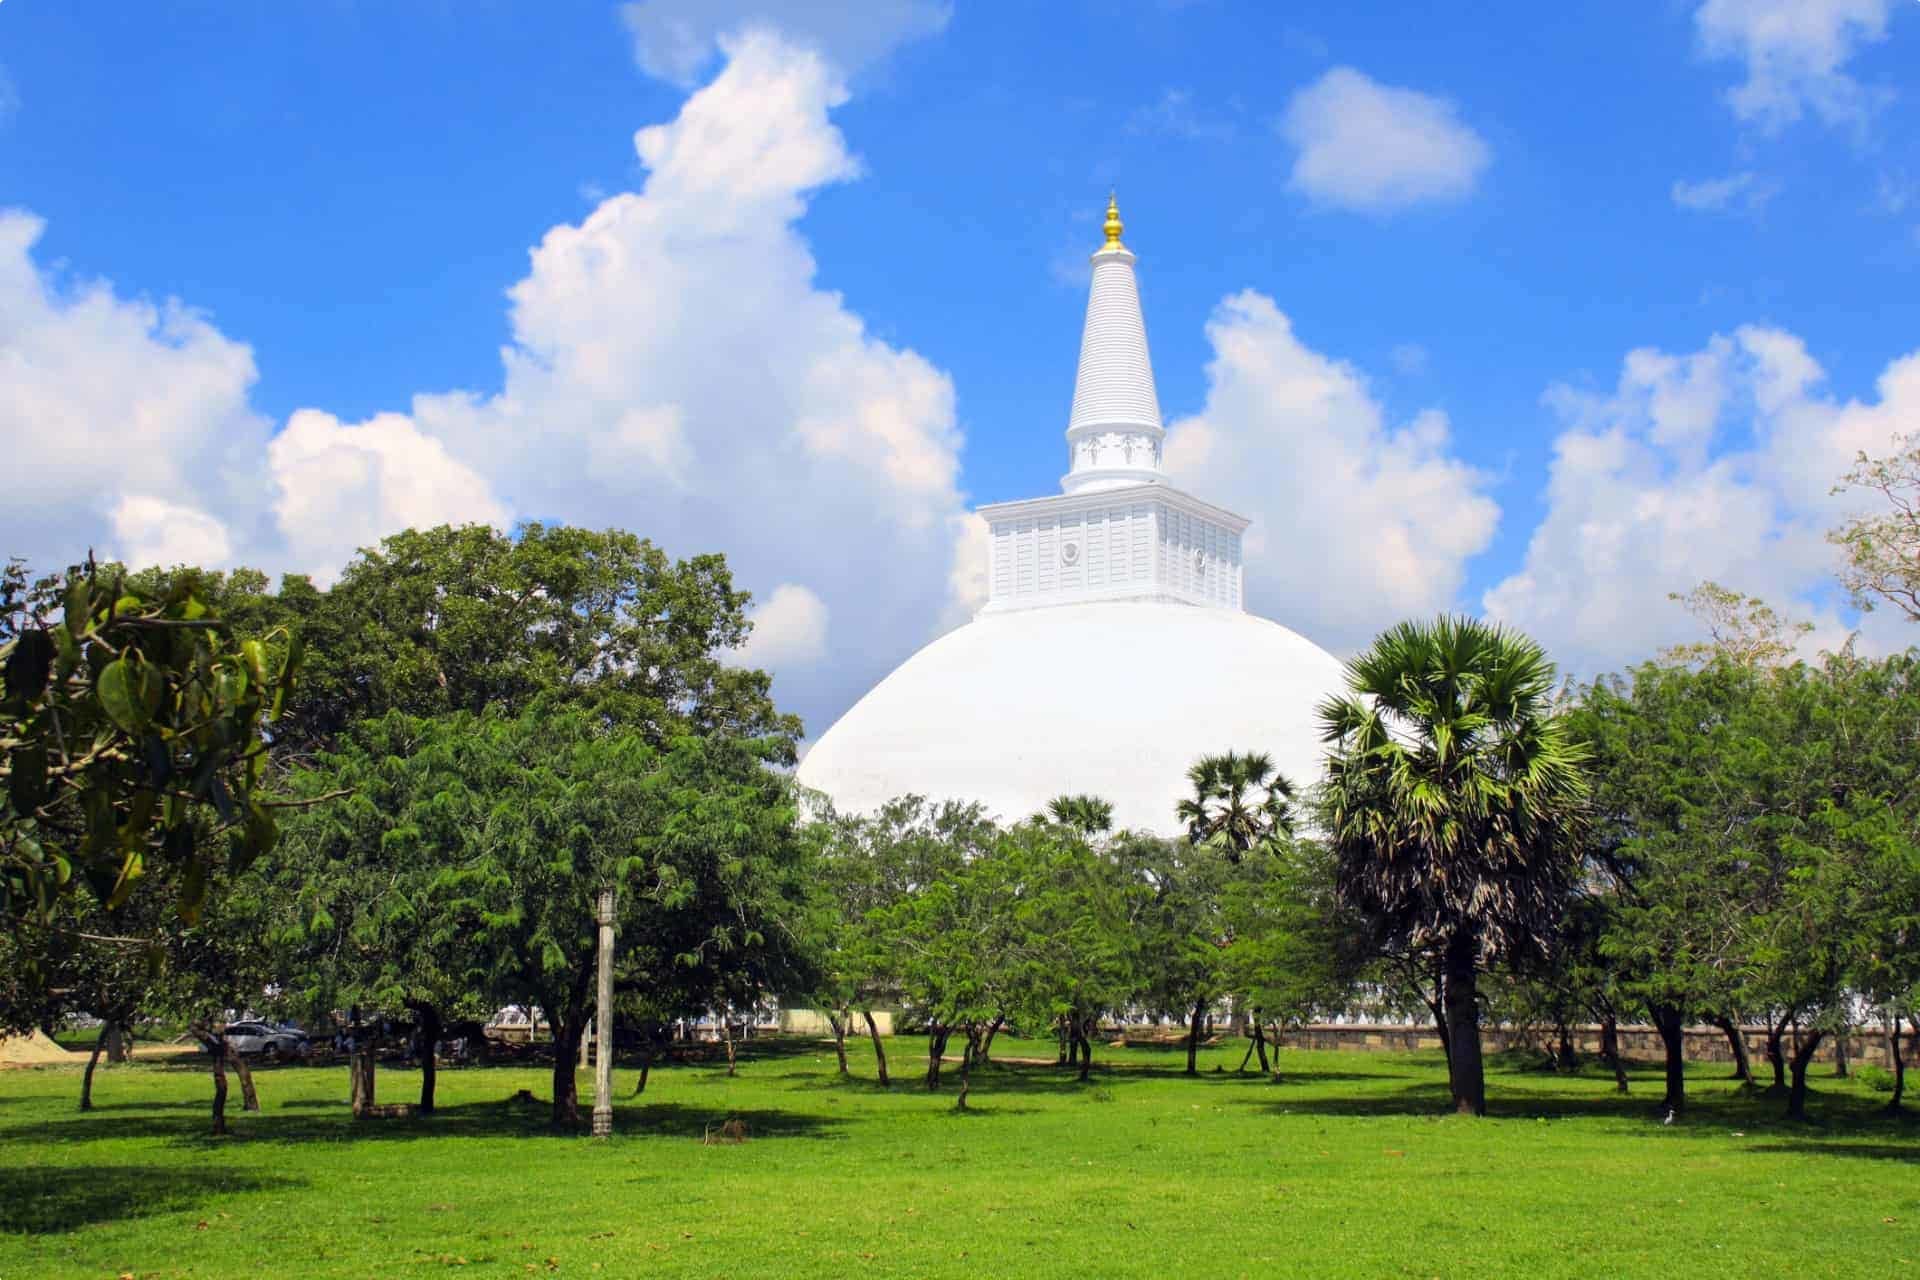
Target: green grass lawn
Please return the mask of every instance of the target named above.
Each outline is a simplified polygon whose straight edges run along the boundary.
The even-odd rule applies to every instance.
[[[546,1133],[546,1072],[512,1067],[443,1070],[438,1115],[355,1125],[345,1112],[345,1068],[267,1068],[257,1072],[262,1112],[231,1111],[232,1137],[205,1138],[210,1080],[196,1059],[101,1069],[93,1113],[76,1112],[79,1071],[66,1067],[0,1073],[0,1276],[406,1276],[445,1272],[635,1276],[1206,1276],[1625,1277],[1905,1275],[1920,1265],[1920,1126],[1878,1118],[1882,1097],[1820,1073],[1809,1125],[1780,1122],[1779,1098],[1738,1096],[1715,1065],[1694,1074],[1695,1111],[1671,1128],[1649,1119],[1660,1085],[1648,1070],[1621,1101],[1606,1078],[1494,1069],[1487,1120],[1444,1117],[1444,1068],[1435,1055],[1286,1053],[1281,1082],[1233,1074],[1238,1047],[1208,1051],[1199,1080],[1183,1078],[1176,1052],[1107,1050],[1090,1086],[1049,1067],[1001,1066],[977,1075],[971,1114],[917,1086],[923,1040],[893,1040],[894,1090],[877,1090],[863,1050],[851,1081],[836,1079],[830,1047],[790,1041],[750,1045],[735,1079],[713,1064],[657,1070],[644,1096],[620,1104],[611,1143]],[[380,1100],[411,1101],[418,1074],[382,1069]],[[741,1145],[702,1145],[702,1133],[733,1115],[751,1134]],[[1051,1046],[1002,1042],[997,1055],[1051,1055]],[[544,1105],[509,1100],[527,1087]]]

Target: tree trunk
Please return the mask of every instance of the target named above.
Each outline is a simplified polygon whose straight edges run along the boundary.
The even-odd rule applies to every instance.
[[[1824,1036],[1824,1031],[1816,1029],[1811,1031],[1802,1039],[1797,1036],[1791,1064],[1791,1083],[1786,1114],[1789,1119],[1804,1120],[1807,1089],[1806,1073]]]
[[[577,1014],[570,1014],[555,1021],[555,1053],[552,1082],[553,1094],[551,1125],[556,1131],[577,1131],[580,1125],[577,1084],[578,1054],[585,1032],[585,1018]]]
[[[730,1018],[729,1014],[723,1013],[720,1024],[721,1033],[728,1064],[728,1075],[731,1079],[736,1075],[737,1069],[736,1052],[734,1042],[731,1035]]]
[[[981,1043],[977,1059],[979,1064],[983,1065],[990,1061],[990,1054],[993,1040],[1006,1021],[1004,1015],[997,1015],[989,1026]]]
[[[1578,1070],[1579,1060],[1572,1043],[1570,1025],[1564,1017],[1557,1021],[1556,1027],[1557,1043],[1555,1058],[1555,1070],[1561,1072],[1572,1072]]]
[[[224,1136],[227,1132],[225,1108],[228,1089],[225,1070],[227,1048],[225,1036],[222,1034],[216,1037],[211,1049],[213,1082],[214,1088],[212,1104],[212,1136]]]
[[[963,1052],[958,1091],[955,1104],[956,1110],[964,1111],[968,1109],[968,1100],[970,1092],[970,1075],[972,1067],[981,1054],[981,1034],[974,1024],[968,1023],[964,1029],[968,1041]]]
[[[437,1049],[442,1033],[442,1018],[436,1005],[422,1003],[413,1006],[417,1018],[421,1069],[422,1073],[419,1109],[422,1114],[431,1114],[435,1109],[435,1094],[437,1082]]]
[[[1454,1110],[1460,1114],[1479,1116],[1485,1114],[1484,1075],[1478,1022],[1477,985],[1478,956],[1475,940],[1470,934],[1460,933],[1449,942],[1446,955],[1445,998],[1448,1027],[1450,1070]]]
[[[109,1018],[104,1029],[106,1033],[106,1060],[111,1065],[119,1065],[128,1061],[130,1033],[126,1024],[118,1018]]]
[[[833,1035],[838,1067],[838,1074],[843,1077],[850,1075],[846,1047],[846,1036],[847,1026],[850,1019],[850,1010],[843,1009],[837,1013],[829,1011],[828,1018]]]
[[[643,1056],[635,1089],[631,1097],[639,1097],[645,1090],[650,1072],[651,1054]]]
[[[1063,1017],[1056,1020],[1055,1027],[1057,1043],[1057,1066],[1072,1067],[1075,1063],[1075,1056],[1077,1052],[1077,1044],[1073,1034],[1071,1018]]]
[[[1187,1047],[1187,1062],[1185,1074],[1192,1076],[1197,1074],[1197,1050],[1202,1032],[1204,1016],[1206,1011],[1205,999],[1196,1001],[1192,1014]]]
[[[1778,1090],[1786,1089],[1786,1056],[1783,1050],[1783,1040],[1790,1019],[1784,1015],[1776,1024],[1769,1015],[1766,1054],[1773,1072],[1773,1089]]]
[[[863,1015],[875,1052],[878,1083],[883,1087],[890,1087],[885,1050],[871,1010],[864,1010]]]
[[[1849,1047],[1849,1035],[1843,1032],[1836,1035],[1835,1040],[1835,1066],[1834,1077],[1840,1079],[1848,1079],[1850,1072]]]
[[[1271,1047],[1270,1079],[1277,1082],[1281,1079],[1279,1056],[1282,1044],[1281,1033],[1281,1026],[1277,1021],[1267,1026],[1268,1042]]]
[[[247,1112],[258,1112],[260,1107],[250,1067],[244,1056],[236,1052],[232,1052],[231,1057],[241,1085],[243,1101],[243,1110]]]
[[[1601,1053],[1614,1075],[1617,1092],[1623,1094],[1629,1092],[1629,1083],[1619,1052],[1618,1025],[1616,1015],[1610,1011],[1604,1015],[1602,1026]]]
[[[1255,1042],[1253,1030],[1248,1029],[1246,1033],[1247,1045],[1241,1064],[1237,1066],[1235,1074],[1243,1074],[1253,1057]]]
[[[1891,1114],[1897,1114],[1901,1110],[1904,1087],[1905,1060],[1900,1043],[1900,1033],[1901,1015],[1895,1013],[1891,1019],[1888,1043],[1890,1064],[1893,1070],[1894,1084],[1892,1095],[1886,1109]]]
[[[225,1071],[227,1045],[224,1031],[214,1032],[204,1024],[192,1023],[189,1030],[209,1054],[214,1087],[212,1103],[212,1136],[224,1136],[227,1132],[225,1108],[228,1090]]]
[[[929,1042],[929,1058],[925,1081],[926,1088],[930,1091],[938,1089],[941,1083],[942,1061],[949,1033],[946,1028],[930,1025],[928,1030]]]
[[[1665,1006],[1649,1006],[1649,1014],[1662,1040],[1665,1051],[1665,1095],[1661,1105],[1670,1120],[1678,1117],[1685,1109],[1684,1052],[1684,1029],[1682,1015],[1678,1009]]]
[[[1738,1017],[1723,1014],[1709,1017],[1709,1023],[1721,1029],[1728,1041],[1735,1063],[1735,1071],[1732,1078],[1750,1087],[1755,1085],[1749,1056],[1743,1032],[1740,1026]]]
[[[87,1111],[92,1110],[91,1089],[96,1067],[108,1040],[109,1032],[114,1025],[111,1019],[103,1022],[98,1038],[89,1058],[83,1074],[83,1083],[78,1110]]]

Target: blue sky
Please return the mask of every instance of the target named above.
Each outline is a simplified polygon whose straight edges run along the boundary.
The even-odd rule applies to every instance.
[[[10,549],[50,562],[97,544],[133,557],[221,559],[324,573],[356,545],[423,518],[562,519],[624,524],[680,552],[724,550],[772,612],[760,652],[814,727],[969,606],[967,505],[1054,491],[1092,249],[1107,188],[1120,190],[1181,483],[1256,517],[1269,572],[1249,571],[1253,605],[1340,652],[1406,611],[1459,606],[1515,621],[1588,670],[1633,659],[1685,632],[1663,594],[1712,576],[1792,605],[1833,639],[1855,620],[1831,595],[1826,491],[1853,452],[1920,423],[1920,387],[1877,381],[1920,345],[1920,8],[1887,0],[1668,0],[1634,5],[1290,6],[1159,0],[1023,5],[891,0],[603,4],[72,5],[0,2],[0,206],[14,211],[0,260],[0,377],[18,379],[0,434],[41,493],[0,519]],[[681,176],[650,189],[634,132],[652,125]],[[219,482],[149,464],[154,456],[218,460]]]

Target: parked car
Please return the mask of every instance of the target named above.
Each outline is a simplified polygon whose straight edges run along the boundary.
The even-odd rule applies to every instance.
[[[245,1021],[228,1024],[225,1030],[228,1043],[233,1052],[244,1055],[262,1054],[277,1058],[305,1057],[310,1048],[310,1038],[304,1030],[290,1024],[274,1024],[261,1021]]]

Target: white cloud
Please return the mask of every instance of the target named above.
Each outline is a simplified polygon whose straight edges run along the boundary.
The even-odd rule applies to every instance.
[[[738,652],[737,659],[743,665],[766,668],[812,663],[827,655],[829,609],[825,602],[802,584],[782,583],[751,611],[753,630]]]
[[[1671,198],[1678,207],[1697,212],[1713,212],[1734,211],[1757,214],[1779,191],[1779,184],[1749,170],[1720,178],[1695,181],[1676,180],[1671,187]]]
[[[858,175],[860,167],[828,115],[847,98],[839,77],[822,58],[763,32],[725,39],[727,67],[668,123],[639,130],[634,144],[649,173],[640,191],[611,196],[578,224],[554,227],[532,252],[529,274],[510,290],[512,331],[500,393],[420,395],[412,405],[411,424],[477,473],[510,511],[635,529],[680,554],[723,549],[740,585],[760,593],[787,584],[818,603],[821,627],[832,616],[836,641],[831,664],[821,647],[772,641],[789,627],[778,612],[763,621],[759,652],[781,673],[807,666],[807,681],[776,686],[815,731],[946,621],[955,552],[960,444],[951,379],[916,353],[877,341],[839,295],[816,287],[814,262],[796,226],[814,189]],[[766,605],[798,610],[796,595],[775,590]]]
[[[1246,542],[1250,608],[1299,628],[1338,651],[1356,649],[1388,622],[1454,605],[1467,559],[1487,547],[1499,510],[1483,491],[1486,479],[1451,454],[1446,415],[1430,409],[1401,426],[1390,426],[1358,370],[1304,346],[1271,298],[1246,290],[1219,304],[1206,329],[1214,351],[1203,412],[1171,426],[1165,453],[1167,469],[1178,484],[1255,520]]]
[[[232,559],[232,541],[225,525],[210,514],[150,496],[127,496],[120,499],[110,516],[113,533],[112,555],[137,566],[224,565]]]
[[[331,582],[357,551],[400,529],[448,524],[483,523],[505,528],[512,518],[478,473],[450,456],[442,442],[423,436],[409,419],[397,414],[382,414],[364,423],[349,426],[321,410],[298,410],[267,449],[276,494],[275,509],[285,542],[284,563],[323,582]]]
[[[940,33],[951,19],[952,5],[945,0],[633,0],[621,7],[621,17],[633,39],[636,61],[648,74],[691,89],[720,53],[724,37],[753,24],[777,29],[789,42],[815,48],[843,75],[852,75],[911,40]]]
[[[247,403],[256,374],[251,349],[222,335],[206,318],[171,300],[160,304],[119,297],[102,281],[66,283],[55,270],[42,271],[32,253],[45,224],[21,210],[0,210],[0,447],[10,475],[30,479],[11,485],[0,511],[0,554],[22,556],[43,570],[82,560],[90,548],[106,556],[163,560],[249,541],[264,514],[262,450],[270,427]],[[156,526],[157,503],[188,515],[177,539]]]
[[[19,213],[0,218],[0,444],[36,482],[0,513],[0,547],[50,565],[106,533],[135,557],[239,562],[333,576],[357,548],[412,524],[535,518],[638,531],[676,555],[723,551],[740,586],[763,595],[751,655],[776,667],[778,697],[814,731],[954,616],[955,547],[965,527],[958,477],[959,437],[951,379],[918,354],[877,340],[838,294],[820,288],[799,221],[814,190],[860,172],[830,114],[848,95],[824,58],[762,31],[722,40],[728,65],[667,123],[639,130],[634,145],[649,174],[640,191],[610,195],[577,224],[555,226],[531,252],[529,273],[511,289],[511,332],[499,391],[418,394],[408,409],[349,425],[319,408],[297,411],[277,436],[246,402],[255,375],[251,353],[184,308],[118,299],[104,286],[57,288],[29,257],[40,223]],[[824,661],[827,618],[836,635],[832,662]]]
[[[1468,195],[1491,160],[1491,151],[1482,138],[1459,119],[1455,106],[1448,100],[1409,89],[1386,86],[1349,67],[1336,67],[1294,95],[1277,126],[1282,137],[1297,150],[1290,185],[1323,204],[1379,214],[1420,203],[1458,200]]]
[[[1701,49],[1710,57],[1744,62],[1747,79],[1726,93],[1736,118],[1772,133],[1801,119],[1809,110],[1825,124],[1862,127],[1875,109],[1890,97],[1890,91],[1861,85],[1843,69],[1860,46],[1884,38],[1893,0],[1704,0],[1694,14]]]
[[[1840,401],[1823,391],[1824,373],[1797,337],[1780,330],[1748,326],[1681,357],[1643,348],[1627,355],[1617,387],[1606,395],[1553,387],[1546,404],[1562,423],[1547,491],[1548,513],[1534,533],[1521,568],[1485,594],[1486,613],[1529,631],[1574,670],[1591,673],[1651,657],[1661,647],[1698,638],[1696,624],[1666,597],[1710,579],[1817,622],[1816,643],[1832,645],[1847,633],[1834,601],[1835,551],[1824,538],[1847,508],[1830,490],[1858,451],[1885,452],[1893,435],[1920,415],[1920,352],[1896,361],[1881,375],[1876,402]],[[1883,618],[1867,623],[1867,644],[1901,641]]]

